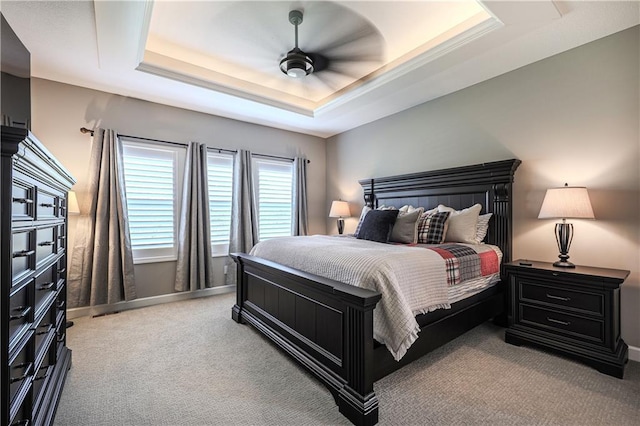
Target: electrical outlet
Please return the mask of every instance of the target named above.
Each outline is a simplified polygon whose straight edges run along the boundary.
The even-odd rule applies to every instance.
[[[228,270],[228,265],[224,265],[224,266],[223,270],[225,275],[227,274]]]

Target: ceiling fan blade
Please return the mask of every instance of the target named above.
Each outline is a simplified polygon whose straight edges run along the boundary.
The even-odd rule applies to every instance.
[[[318,74],[314,73],[309,76],[315,79],[323,85],[330,89],[333,92],[337,91],[351,83],[340,74],[329,70],[324,70],[326,71]]]
[[[380,34],[374,28],[366,27],[362,27],[357,30],[344,35],[336,35],[336,39],[331,42],[319,45],[314,49],[309,48],[308,51],[314,51],[321,52],[329,58],[332,54],[347,53],[348,50],[374,55],[382,56],[382,42]]]

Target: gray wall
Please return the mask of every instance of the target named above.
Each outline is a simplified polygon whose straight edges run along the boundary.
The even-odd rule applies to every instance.
[[[554,235],[554,220],[537,220],[545,189],[565,184],[588,187],[596,217],[596,221],[574,220],[575,234],[570,253],[573,263],[631,270],[631,274],[622,289],[622,335],[629,344],[640,348],[640,244],[639,29],[635,27],[530,65],[460,91],[330,138],[327,144],[327,200],[341,198],[350,202],[353,215],[357,216],[363,203],[358,179],[391,175],[513,158],[523,161],[516,174],[514,188],[514,257],[555,261],[558,253]],[[346,232],[353,232],[358,220],[354,217],[346,221]],[[335,234],[335,220],[327,219],[327,230]]]
[[[79,133],[79,127],[93,128],[99,126],[114,129],[123,134],[180,142],[197,141],[215,147],[233,149],[249,149],[257,153],[291,157],[301,155],[312,161],[308,166],[308,185],[310,233],[326,233],[325,158],[325,140],[320,138],[166,106],[140,100],[40,79],[32,79],[32,131],[72,174],[78,181],[74,188],[77,193],[81,209],[85,196],[91,141],[90,136]],[[175,276],[175,261],[135,265],[136,284],[138,297],[147,297],[173,292]],[[214,258],[216,268],[214,285],[224,285],[223,258]],[[69,247],[73,247],[76,219],[71,215],[69,230]]]

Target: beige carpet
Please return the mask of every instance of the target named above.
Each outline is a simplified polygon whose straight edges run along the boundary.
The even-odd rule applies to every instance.
[[[228,294],[139,309],[96,318],[78,318],[68,332],[68,345],[73,351],[73,362],[56,416],[55,426],[122,425],[293,425],[349,424],[338,412],[330,392],[250,327],[233,322],[229,317],[235,295]],[[376,383],[375,388],[380,402],[380,425],[640,425],[640,363],[629,362],[624,380],[615,379],[579,363],[531,348],[508,345],[503,340],[504,329],[485,324]]]

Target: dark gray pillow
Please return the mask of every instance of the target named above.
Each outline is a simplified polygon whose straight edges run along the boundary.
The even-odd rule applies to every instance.
[[[356,238],[385,243],[389,242],[389,241],[396,218],[398,214],[398,210],[371,210],[366,214]]]

